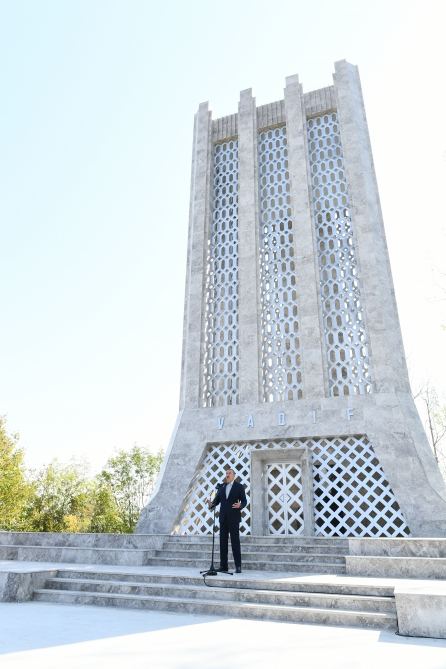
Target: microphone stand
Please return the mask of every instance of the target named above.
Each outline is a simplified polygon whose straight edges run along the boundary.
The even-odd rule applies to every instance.
[[[205,585],[210,585],[206,581],[206,576],[216,576],[219,574],[215,568],[214,563],[215,540],[215,536],[216,524],[215,520],[216,518],[216,505],[213,508],[213,514],[212,537],[212,543],[211,564],[209,570],[200,571],[200,573],[203,577]],[[234,574],[228,571],[227,574],[232,575]]]
[[[216,528],[215,520],[216,508],[214,505],[213,511],[213,515],[212,538],[212,547],[211,564],[209,569],[200,572],[204,579],[208,576],[217,576],[218,574],[217,570],[215,569],[214,562],[215,535],[215,526]]]

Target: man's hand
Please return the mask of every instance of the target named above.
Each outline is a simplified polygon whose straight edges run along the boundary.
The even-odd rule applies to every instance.
[[[241,503],[242,502],[238,501],[232,505],[232,508],[235,509],[240,509],[241,505]]]

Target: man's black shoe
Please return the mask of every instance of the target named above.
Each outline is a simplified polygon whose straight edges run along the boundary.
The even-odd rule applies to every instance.
[[[220,567],[215,571],[223,573],[228,573],[228,568],[222,568]]]
[[[242,573],[241,567],[236,567],[236,572],[237,574]]]

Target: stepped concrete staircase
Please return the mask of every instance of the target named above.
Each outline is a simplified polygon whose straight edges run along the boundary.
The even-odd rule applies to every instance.
[[[209,577],[205,580],[212,585],[208,588],[200,576],[153,574],[74,570],[61,570],[46,579],[44,587],[35,589],[33,598],[39,601],[76,604],[83,604],[226,616],[242,618],[364,627],[379,629],[395,629],[397,624],[393,588],[389,586],[363,586],[343,584],[334,588],[332,584],[307,581],[296,579],[277,579],[263,578],[249,579],[225,577]]]
[[[210,536],[194,537],[155,535],[113,535],[53,533],[24,533],[2,532],[0,536],[0,560],[17,560],[119,565],[179,567],[206,569],[210,563],[212,542]],[[279,571],[283,572],[340,574],[345,573],[345,558],[348,551],[348,541],[344,539],[271,537],[242,537],[243,570]],[[215,556],[218,565],[218,541],[217,537]]]
[[[86,604],[283,621],[364,627],[380,629],[397,629],[396,575],[410,567],[409,576],[427,579],[446,579],[446,539],[356,539],[305,537],[242,537],[243,574],[230,576],[223,574],[203,580],[198,571],[210,567],[212,537],[192,536],[71,534],[65,533],[0,533],[0,601],[23,601],[27,599],[59,603]],[[216,566],[218,562],[218,546],[216,546]]]
[[[345,558],[348,551],[348,542],[342,539],[271,537],[242,537],[242,548],[243,570],[290,572],[298,573],[341,574],[345,573]],[[161,550],[156,550],[154,557],[148,557],[146,563],[150,565],[180,567],[197,567],[202,570],[209,567],[211,556],[211,539],[207,537],[194,537],[172,536],[167,538]],[[217,539],[215,554],[215,565],[219,563],[219,552]]]

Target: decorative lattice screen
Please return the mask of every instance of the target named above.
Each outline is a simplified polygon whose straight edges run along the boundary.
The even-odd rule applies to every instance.
[[[329,387],[331,396],[337,396],[369,393],[371,389],[369,369],[369,359],[358,280],[358,274],[347,182],[344,168],[341,141],[337,116],[335,112],[309,119],[307,123],[313,214],[316,231],[320,277],[320,292],[328,366]]]
[[[205,325],[202,388],[202,406],[207,407],[238,404],[238,377],[239,359],[238,326],[238,144],[235,139],[221,144],[216,144],[214,148],[213,177],[213,208],[209,239],[206,272],[205,309]]]
[[[299,330],[293,235],[292,215],[290,205],[290,190],[286,133],[286,127],[282,126],[259,133],[258,148],[259,177],[260,229],[260,287],[262,348],[261,353],[261,361],[263,385],[263,400],[267,402],[300,399],[302,395],[302,387]]]
[[[209,534],[212,530],[212,515],[206,504],[206,499],[212,494],[217,484],[223,481],[225,469],[230,466],[236,470],[238,479],[246,486],[248,504],[242,515],[241,534],[250,534],[250,455],[251,449],[280,449],[307,446],[311,454],[315,524],[315,534],[319,536],[352,536],[393,537],[409,535],[409,529],[395,497],[374,452],[373,446],[365,435],[355,435],[325,438],[248,442],[209,445],[188,491],[175,532],[181,534]]]

